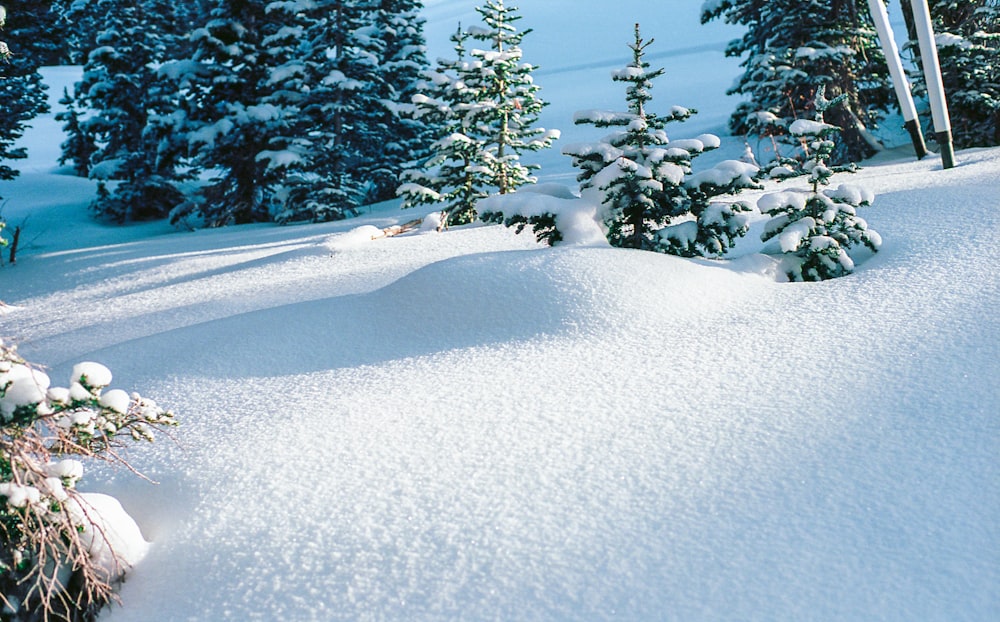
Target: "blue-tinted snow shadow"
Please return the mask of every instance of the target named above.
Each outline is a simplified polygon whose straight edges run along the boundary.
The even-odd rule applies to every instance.
[[[530,251],[511,251],[453,258],[426,266],[379,290],[364,294],[332,297],[254,311],[134,339],[90,354],[95,359],[135,376],[160,377],[186,374],[222,378],[287,375],[374,364],[461,348],[528,339],[565,330],[570,317],[579,313],[579,297],[554,277],[548,258],[558,253]]]

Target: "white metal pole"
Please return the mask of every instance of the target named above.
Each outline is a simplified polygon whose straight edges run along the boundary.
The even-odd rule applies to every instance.
[[[908,80],[907,80],[886,7],[883,0],[868,0],[869,6],[889,69],[893,84],[904,120],[904,126],[909,133],[918,159],[923,159],[927,152],[916,109]]]
[[[950,121],[940,68],[940,64],[927,0],[911,0],[923,67],[931,108],[936,141],[940,144],[943,168],[947,169],[954,167],[955,163]]]

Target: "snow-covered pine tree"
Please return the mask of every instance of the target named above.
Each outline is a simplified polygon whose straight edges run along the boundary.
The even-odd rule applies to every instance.
[[[388,167],[381,154],[388,132],[386,121],[391,115],[385,98],[384,76],[379,71],[383,45],[372,22],[374,6],[355,0],[318,0],[313,2],[296,2],[274,3],[301,8],[298,14],[304,19],[302,35],[308,43],[301,56],[301,66],[308,88],[303,94],[295,114],[293,133],[300,138],[298,145],[303,149],[304,158],[291,167],[281,195],[282,205],[279,209],[278,221],[304,220],[327,221],[354,215],[367,198],[372,180],[385,178]]]
[[[383,122],[386,132],[382,145],[372,156],[380,156],[384,163],[379,174],[372,181],[373,187],[369,195],[370,200],[379,201],[394,197],[401,171],[409,164],[426,159],[430,154],[430,146],[439,130],[426,118],[419,120],[415,118],[412,97],[417,94],[423,75],[430,67],[426,54],[426,43],[423,32],[425,20],[420,16],[422,0],[377,0],[372,19],[375,26],[375,35],[381,42],[380,72],[385,90],[382,96],[385,102],[385,118]]]
[[[599,143],[570,145],[562,150],[573,159],[573,165],[582,171],[577,177],[582,194],[592,189],[600,193],[600,203],[606,208],[603,217],[609,241],[614,246],[648,249],[655,248],[654,233],[679,212],[687,196],[682,184],[685,173],[690,171],[691,153],[686,149],[667,149],[669,141],[665,128],[668,123],[687,119],[697,111],[679,106],[672,107],[668,115],[660,116],[648,110],[647,105],[651,100],[652,81],[665,73],[665,68],[649,71],[650,64],[644,60],[646,49],[654,40],[643,40],[637,23],[634,42],[629,44],[633,57],[631,64],[612,73],[612,80],[626,84],[627,112],[589,110],[576,113],[574,123],[587,124],[600,128],[620,128]]]
[[[830,159],[835,147],[834,136],[840,133],[840,128],[824,122],[822,111],[832,109],[839,103],[835,100],[818,104],[817,120],[798,119],[789,128],[792,136],[802,141],[805,152],[804,163],[800,172],[809,176],[810,188],[770,193],[760,198],[757,205],[761,212],[772,215],[762,235],[762,241],[777,240],[777,250],[785,255],[781,268],[791,281],[817,281],[840,277],[853,272],[855,261],[848,253],[861,245],[871,252],[878,252],[882,239],[856,212],[858,207],[870,205],[874,198],[871,192],[845,183],[833,190],[821,190],[837,170],[850,170],[851,166],[831,167]]]
[[[33,22],[38,19],[40,13],[47,12],[47,7],[24,3],[11,14],[5,14],[4,37],[7,42],[0,44],[0,99],[3,103],[3,111],[0,115],[0,180],[11,180],[19,174],[17,170],[5,164],[5,160],[25,159],[28,153],[24,147],[15,147],[15,143],[23,134],[27,122],[39,114],[48,110],[45,93],[46,88],[38,71],[39,67],[38,55],[33,52],[34,41],[31,37],[34,30]]]
[[[266,0],[210,0],[207,23],[191,33],[192,55],[190,59],[177,59],[165,65],[162,72],[177,79],[180,123],[176,126],[186,139],[191,163],[195,168],[208,172],[212,177],[202,190],[172,212],[171,220],[175,222],[192,218],[208,226],[267,221],[270,217],[271,196],[275,187],[283,178],[283,172],[264,156],[275,152],[274,139],[287,137],[289,120],[285,110],[267,101],[275,87],[270,81],[272,67],[278,64],[272,57],[284,51],[263,45],[266,38],[285,25],[266,8],[272,3]]]
[[[76,105],[88,108],[93,112],[82,121],[72,107],[63,116],[68,137],[64,147],[63,160],[75,160],[77,170],[88,170],[89,176],[103,181],[114,180],[113,188],[99,194],[92,207],[100,216],[120,222],[165,217],[173,207],[181,201],[181,193],[175,188],[177,160],[159,149],[156,132],[149,132],[151,117],[158,112],[169,111],[175,104],[156,69],[165,58],[168,50],[177,44],[177,21],[173,13],[174,3],[163,0],[148,0],[139,4],[117,0],[99,0],[90,8],[101,15],[102,30],[95,40],[96,48],[90,51],[81,81],[76,86]]]
[[[743,56],[744,72],[729,93],[748,96],[749,100],[740,104],[731,118],[730,126],[734,133],[744,134],[756,131],[752,122],[760,112],[776,115],[786,127],[794,120],[813,116],[809,108],[816,82],[827,84],[832,95],[847,94],[847,105],[831,112],[826,121],[842,129],[841,138],[831,158],[837,163],[859,160],[876,152],[879,146],[870,131],[893,100],[887,67],[877,39],[867,4],[857,0],[707,0],[702,5],[702,22],[717,19],[745,26],[747,31],[743,38],[732,41],[725,52],[729,56]]]
[[[489,0],[477,9],[486,24],[463,32],[460,25],[452,39],[456,45],[457,61],[439,60],[437,70],[428,76],[424,91],[415,97],[416,116],[439,126],[440,136],[431,147],[433,155],[418,168],[404,172],[398,192],[404,199],[404,207],[420,204],[444,203],[443,226],[468,223],[477,218],[476,203],[494,191],[503,195],[535,180],[530,173],[538,165],[525,165],[519,160],[523,153],[548,148],[558,137],[559,131],[534,127],[545,104],[538,96],[539,88],[530,77],[535,67],[522,61],[521,40],[532,30],[518,31],[516,23],[520,18],[515,7],[504,6],[502,0]],[[490,43],[490,49],[467,49],[466,42],[469,37]]]
[[[733,201],[724,206],[712,206],[711,197],[738,192],[740,188],[752,186],[751,175],[758,169],[747,163],[728,161],[705,173],[689,178],[692,160],[704,151],[716,148],[721,144],[716,136],[704,135],[694,139],[670,141],[665,130],[668,123],[686,120],[697,111],[674,105],[668,115],[661,116],[649,111],[652,81],[664,74],[665,69],[649,70],[650,64],[644,60],[646,49],[654,40],[643,40],[637,23],[631,45],[633,62],[612,74],[613,81],[626,83],[627,112],[593,110],[576,113],[575,123],[617,130],[600,142],[567,146],[563,152],[572,157],[574,166],[582,170],[578,178],[582,195],[603,206],[602,218],[609,242],[615,246],[653,250],[686,256],[724,254],[735,237],[745,234],[749,207]],[[536,235],[549,233],[543,227],[536,227]],[[686,221],[668,227],[675,218]]]
[[[442,226],[466,224],[476,219],[476,203],[490,194],[490,186],[493,178],[482,143],[473,132],[474,126],[469,115],[475,110],[481,98],[480,91],[466,83],[462,76],[471,66],[467,56],[466,42],[469,36],[460,26],[451,37],[455,52],[455,59],[438,59],[436,69],[425,73],[422,92],[412,97],[415,120],[440,129],[440,136],[431,146],[432,156],[424,160],[419,168],[413,168],[403,172],[397,193],[404,199],[403,208],[426,204],[443,204]]]
[[[50,66],[63,64],[68,60],[67,25],[56,2],[51,0],[44,2],[27,2],[23,0],[6,0],[11,19],[8,28],[12,43],[19,54],[31,54],[35,62],[40,66]],[[13,33],[18,30],[17,38]]]
[[[469,32],[472,38],[490,44],[488,50],[472,49],[469,54],[475,60],[467,66],[462,76],[467,85],[479,91],[481,98],[469,111],[475,132],[483,142],[493,178],[492,183],[500,194],[512,193],[520,186],[537,181],[530,173],[540,167],[533,164],[524,165],[519,158],[526,152],[538,151],[548,147],[560,136],[558,130],[547,130],[536,126],[540,112],[546,104],[538,95],[540,88],[532,79],[532,73],[537,67],[523,61],[521,42],[531,29],[519,31],[516,23],[522,18],[516,6],[505,6],[503,0],[486,0],[484,5],[476,8],[486,27],[473,27]]]
[[[91,159],[98,148],[94,136],[88,135],[82,122],[82,113],[77,109],[76,100],[64,87],[63,95],[58,102],[65,107],[64,111],[56,113],[55,120],[63,122],[63,129],[66,139],[61,145],[61,153],[58,162],[65,165],[71,163],[75,174],[81,177],[88,177],[91,166]]]
[[[1000,81],[996,77],[1000,71],[1000,3],[995,0],[968,0],[961,2],[950,0],[930,0],[929,7],[935,31],[944,88],[947,97],[954,145],[958,148],[981,147],[1000,145]],[[922,72],[914,72],[914,86],[918,93],[926,90]],[[912,6],[906,1],[901,3],[907,24],[912,25]],[[919,48],[911,27],[911,40],[907,48],[919,58]]]

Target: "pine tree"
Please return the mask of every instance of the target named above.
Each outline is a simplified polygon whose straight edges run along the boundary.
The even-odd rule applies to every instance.
[[[391,111],[384,96],[387,92],[386,77],[380,70],[380,60],[384,54],[384,43],[372,27],[373,12],[364,3],[341,0],[332,0],[326,10],[330,18],[316,23],[322,37],[315,37],[335,52],[319,56],[317,66],[323,79],[321,85],[311,91],[307,106],[321,142],[311,164],[323,180],[314,194],[318,207],[316,220],[330,220],[356,214],[359,207],[370,200],[373,188],[387,184],[397,173],[381,155],[389,132],[388,120]]]
[[[546,130],[535,125],[545,104],[538,96],[539,86],[533,82],[532,73],[537,67],[522,61],[521,41],[531,30],[517,31],[517,23],[521,18],[516,7],[504,5],[503,0],[486,0],[484,5],[476,9],[487,27],[470,29],[470,34],[473,39],[489,43],[489,50],[471,49],[470,54],[475,60],[463,77],[468,86],[479,89],[482,96],[471,111],[476,133],[482,137],[493,179],[492,183],[500,194],[512,192],[522,185],[536,182],[530,173],[540,167],[533,164],[521,164],[520,157],[526,152],[536,151],[549,147],[560,134],[557,130]]]
[[[414,98],[418,117],[440,126],[442,136],[430,147],[433,154],[420,168],[405,171],[398,193],[404,197],[404,207],[420,204],[444,203],[444,225],[468,223],[477,218],[475,204],[493,191],[503,195],[535,180],[531,173],[539,166],[522,164],[520,158],[523,153],[548,148],[558,137],[559,131],[535,127],[544,103],[538,96],[539,88],[530,77],[536,67],[522,61],[521,40],[532,30],[518,31],[515,24],[520,18],[515,7],[505,7],[502,0],[487,0],[486,5],[476,8],[486,25],[463,32],[460,26],[454,37],[457,60],[439,62],[436,71],[428,75],[424,92]],[[490,49],[467,49],[468,38],[489,42]]]
[[[380,172],[372,181],[373,187],[369,198],[378,202],[394,197],[400,173],[408,164],[429,157],[436,127],[415,118],[412,97],[417,94],[421,77],[430,67],[426,54],[426,43],[423,33],[424,21],[419,12],[423,3],[418,0],[379,0],[373,13],[372,21],[375,26],[375,35],[381,42],[380,72],[384,91],[382,97],[385,103],[385,117],[382,124],[386,132],[381,149],[376,149],[372,156],[384,160]]]
[[[818,104],[817,120],[800,119],[792,123],[790,130],[792,136],[802,141],[806,151],[803,165],[800,172],[809,176],[810,189],[779,192],[764,195],[758,202],[758,209],[772,216],[761,237],[765,242],[774,239],[785,256],[781,266],[790,281],[817,281],[835,278],[852,273],[856,262],[848,253],[860,245],[876,253],[881,245],[881,238],[856,212],[858,207],[870,205],[874,197],[866,189],[844,184],[833,190],[821,190],[837,170],[851,170],[855,166],[831,167],[830,160],[835,148],[834,136],[840,133],[840,129],[823,121],[823,111],[833,109],[842,102],[836,99]]]
[[[58,3],[51,0],[43,2],[30,2],[23,0],[6,0],[11,13],[11,23],[8,28],[20,30],[17,47],[19,54],[31,54],[39,66],[54,66],[64,64],[69,60],[69,47],[67,41],[67,30],[69,25],[63,17]]]
[[[757,167],[740,162],[728,161],[705,173],[690,177],[692,160],[704,151],[716,148],[721,144],[716,136],[704,135],[694,139],[670,141],[665,130],[666,124],[685,120],[698,111],[674,105],[668,115],[660,116],[650,111],[652,81],[665,74],[664,68],[651,71],[643,56],[653,40],[643,40],[637,23],[631,48],[633,58],[631,64],[611,75],[614,81],[626,84],[627,112],[595,110],[576,113],[575,122],[602,128],[618,128],[602,142],[569,146],[563,150],[581,171],[578,177],[582,194],[603,206],[602,218],[609,242],[615,246],[659,251],[688,256],[725,253],[736,237],[745,234],[749,207],[732,201],[724,206],[713,206],[711,197],[732,193],[753,185],[751,178]],[[666,225],[677,219],[685,220],[684,224]]]
[[[381,154],[389,133],[388,120],[392,116],[391,107],[386,99],[387,87],[379,69],[385,46],[372,22],[375,8],[363,3],[341,0],[327,0],[313,3],[298,13],[302,18],[302,37],[309,43],[300,52],[300,66],[308,88],[297,105],[292,132],[297,138],[295,142],[302,155],[290,169],[280,197],[279,221],[301,220],[324,221],[338,219],[357,214],[359,208],[379,192],[377,188],[396,172]]]
[[[0,180],[9,180],[17,176],[17,170],[3,163],[7,160],[23,159],[27,157],[27,148],[15,146],[17,141],[21,137],[28,122],[37,115],[49,111],[45,94],[46,87],[39,72],[39,61],[34,46],[38,44],[32,37],[35,31],[34,22],[45,9],[27,2],[17,6],[17,10],[5,16],[4,35],[7,42],[0,44],[0,101],[4,102],[3,112],[0,116]]]
[[[475,135],[469,113],[475,110],[482,96],[479,90],[466,83],[462,77],[469,67],[466,44],[469,35],[460,26],[452,36],[456,56],[454,60],[439,59],[436,70],[426,73],[423,92],[414,96],[415,119],[442,130],[441,137],[431,145],[432,156],[424,161],[421,167],[405,171],[401,177],[402,183],[397,191],[404,199],[403,207],[443,203],[443,226],[467,224],[476,218],[476,203],[489,195],[492,176],[481,141]]]
[[[241,0],[237,2],[214,0],[209,5],[208,21],[191,34],[192,55],[190,59],[179,59],[166,65],[162,71],[176,80],[179,88],[178,130],[182,132],[190,149],[190,162],[197,169],[211,173],[211,178],[201,191],[171,213],[172,221],[194,218],[209,226],[265,221],[270,218],[270,201],[275,186],[282,178],[282,171],[264,156],[275,152],[273,138],[286,136],[288,120],[284,110],[268,102],[267,97],[275,88],[269,82],[271,68],[276,65],[264,40],[283,26],[265,9],[272,3],[261,0]]]
[[[88,177],[91,166],[91,159],[98,148],[94,137],[87,132],[82,121],[82,116],[77,108],[76,99],[69,94],[68,89],[64,89],[63,95],[58,102],[65,107],[65,110],[56,114],[55,119],[63,122],[63,129],[66,139],[61,145],[60,164],[72,163],[73,170],[76,175],[82,177]]]
[[[960,2],[949,0],[930,0],[929,6],[935,32],[943,83],[948,103],[954,144],[957,148],[982,147],[1000,145],[1000,80],[996,78],[1000,61],[1000,4],[995,0],[971,0]],[[911,31],[909,48],[919,60],[919,48],[912,30],[912,7],[906,2],[902,2],[903,12]],[[923,74],[917,71],[914,82],[915,90],[920,93],[926,90]]]
[[[832,95],[847,94],[847,104],[830,113],[827,121],[843,130],[832,158],[837,164],[860,159],[875,153],[880,148],[870,131],[893,99],[885,61],[878,43],[867,5],[856,0],[711,0],[703,4],[702,21],[717,19],[746,26],[748,30],[743,38],[731,42],[726,51],[729,56],[744,56],[744,73],[729,93],[748,96],[750,100],[739,105],[731,118],[730,125],[735,134],[758,133],[763,129],[754,127],[754,121],[762,113],[776,116],[785,128],[796,119],[812,117],[810,107],[817,83],[825,83]]]
[[[634,59],[628,66],[612,73],[612,80],[626,84],[627,113],[596,110],[578,112],[574,118],[575,123],[592,125],[599,128],[621,128],[600,143],[568,146],[563,152],[573,158],[573,164],[582,171],[577,177],[582,192],[593,190],[600,192],[600,203],[605,206],[603,221],[607,228],[609,242],[615,246],[649,249],[654,247],[653,232],[666,224],[679,210],[688,195],[682,185],[684,174],[690,171],[691,153],[685,149],[667,149],[669,141],[665,129],[668,123],[685,120],[697,111],[677,106],[673,107],[668,115],[660,116],[648,110],[647,105],[651,100],[652,81],[664,74],[665,68],[649,71],[650,64],[644,60],[645,50],[653,41],[644,41],[636,24],[634,42],[629,45]]]
[[[93,113],[81,121],[74,108],[61,115],[68,138],[64,146],[63,160],[74,160],[77,170],[86,170],[90,176],[103,180],[115,180],[114,190],[101,193],[92,208],[99,214],[120,222],[164,217],[182,198],[175,186],[177,160],[160,149],[156,131],[151,131],[155,115],[170,112],[175,105],[171,92],[156,69],[178,41],[178,22],[173,11],[174,3],[163,0],[149,0],[139,4],[114,0],[98,0],[91,8],[101,16],[102,31],[95,40],[96,47],[89,54],[81,81],[76,86],[76,104],[89,108]]]

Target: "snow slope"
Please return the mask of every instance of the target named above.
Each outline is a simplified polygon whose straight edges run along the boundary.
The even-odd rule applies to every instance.
[[[369,232],[414,216],[386,205],[357,220],[320,225],[166,233],[161,224],[113,229],[85,220],[89,187],[33,159],[36,170],[0,187],[8,220],[36,230],[17,265],[0,268],[0,299],[15,307],[0,314],[0,334],[16,338],[28,359],[49,364],[59,380],[80,360],[98,360],[116,372],[115,387],[138,390],[179,413],[177,437],[130,455],[158,486],[92,465],[84,478],[89,489],[118,497],[152,543],[148,556],[132,573],[109,620],[977,620],[1000,618],[1000,389],[1000,323],[998,305],[1000,149],[959,152],[959,168],[943,172],[936,156],[921,162],[889,153],[852,178],[876,192],[876,204],[861,213],[885,239],[883,250],[848,278],[813,284],[777,283],[771,261],[748,239],[732,262],[695,261],[597,246],[548,249],[502,228],[477,226],[372,240]],[[429,2],[428,13],[455,11],[466,3]],[[33,144],[56,140],[41,126],[29,137]]]

